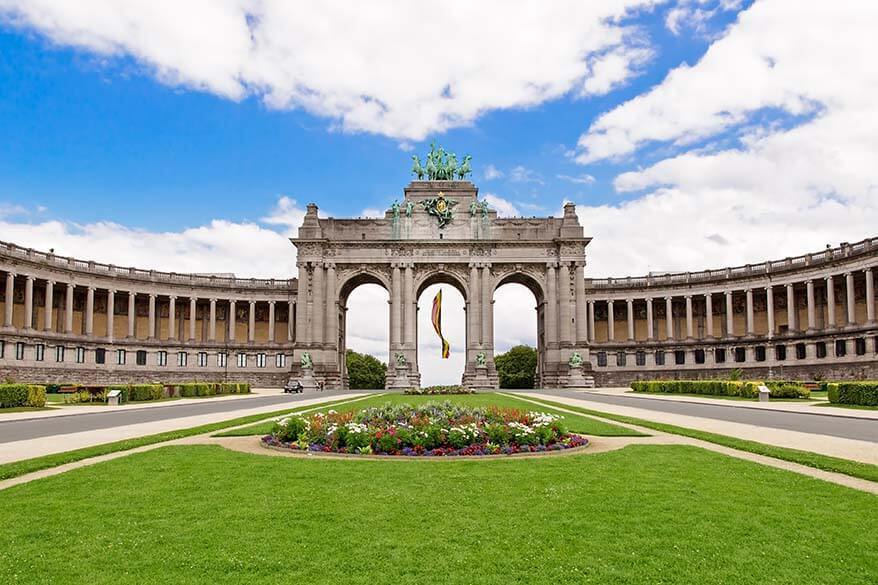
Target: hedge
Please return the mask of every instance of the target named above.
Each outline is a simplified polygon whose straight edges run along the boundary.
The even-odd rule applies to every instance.
[[[831,383],[827,384],[828,398],[830,403],[870,406],[878,406],[878,381],[866,381],[864,382],[847,382]]]
[[[206,382],[191,382],[178,384],[171,386],[173,393],[183,397],[207,396],[231,394],[246,394],[250,393],[250,383],[221,382],[216,383]]]
[[[737,396],[752,398],[758,396],[758,382],[746,381],[708,380],[691,381],[687,380],[658,380],[656,381],[636,381],[631,383],[631,388],[636,392],[659,393],[672,393],[695,394],[731,396]]]
[[[0,384],[0,408],[32,407],[41,408],[45,406],[46,402],[46,391],[45,386],[29,384]]]
[[[811,392],[807,387],[803,386],[801,382],[782,380],[767,380],[763,382],[771,391],[771,398],[798,398],[809,399]]]

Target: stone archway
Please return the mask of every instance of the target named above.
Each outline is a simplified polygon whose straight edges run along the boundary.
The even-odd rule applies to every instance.
[[[478,198],[478,189],[468,181],[415,181],[405,188],[403,205],[396,205],[380,219],[320,219],[315,205],[310,203],[297,238],[291,239],[298,250],[299,277],[297,295],[296,350],[310,352],[314,363],[314,375],[331,387],[344,386],[340,315],[347,295],[359,283],[375,281],[390,292],[390,326],[388,387],[409,387],[421,384],[417,364],[417,298],[429,283],[444,281],[461,291],[466,305],[466,363],[462,383],[497,388],[497,377],[493,359],[493,292],[504,282],[521,282],[535,293],[540,308],[541,382],[544,387],[567,386],[567,362],[575,350],[588,360],[583,273],[586,246],[591,239],[584,237],[573,204],[566,204],[562,218],[501,218]],[[436,205],[448,211],[437,222]]]
[[[367,269],[354,273],[341,275],[338,291],[337,310],[336,318],[338,322],[337,333],[337,363],[339,367],[340,381],[340,387],[349,388],[346,357],[349,328],[348,323],[348,301],[352,293],[361,286],[370,284],[379,286],[390,294],[390,282],[378,271]],[[387,359],[388,363],[392,354],[392,348],[388,347]],[[388,321],[387,327],[391,326]]]

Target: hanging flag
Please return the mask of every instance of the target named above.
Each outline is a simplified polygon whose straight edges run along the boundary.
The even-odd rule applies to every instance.
[[[441,316],[442,290],[440,289],[435,296],[433,300],[432,311],[432,322],[434,329],[441,340],[442,348],[441,355],[442,359],[447,359],[450,354],[450,347],[448,342],[443,336],[441,329]]]

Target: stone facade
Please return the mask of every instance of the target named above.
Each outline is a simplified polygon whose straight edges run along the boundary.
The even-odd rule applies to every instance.
[[[379,219],[322,219],[311,204],[296,239],[299,279],[241,279],[219,275],[178,274],[113,266],[0,244],[0,376],[21,380],[101,382],[230,379],[274,386],[302,373],[298,363],[305,350],[313,357],[315,377],[331,388],[347,384],[344,360],[347,298],[358,285],[372,282],[390,293],[388,364],[397,353],[405,357],[404,367],[390,367],[388,386],[418,386],[417,299],[430,284],[445,283],[461,291],[466,307],[466,362],[463,384],[495,386],[493,296],[497,288],[509,282],[521,283],[533,292],[537,309],[538,381],[544,387],[565,387],[583,382],[567,365],[574,350],[583,356],[585,378],[604,386],[640,378],[714,376],[739,367],[751,376],[878,378],[878,330],[874,279],[878,264],[878,238],[803,256],[720,270],[641,277],[585,279],[587,238],[570,203],[560,218],[498,218],[495,211],[478,207],[477,188],[467,181],[415,181],[406,188],[400,209]],[[442,193],[455,214],[443,229],[423,204]],[[485,354],[485,368],[476,368],[478,354]]]

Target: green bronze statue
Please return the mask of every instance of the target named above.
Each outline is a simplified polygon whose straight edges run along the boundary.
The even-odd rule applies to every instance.
[[[313,362],[309,352],[303,352],[300,359],[301,367],[303,369],[313,369]]]
[[[418,156],[412,155],[413,164],[411,172],[420,180],[426,179],[430,181],[464,179],[472,173],[471,161],[472,157],[468,155],[464,156],[462,162],[458,162],[456,154],[445,150],[442,146],[437,146],[434,140],[430,146],[430,150],[426,156],[423,166]]]
[[[569,359],[568,365],[573,368],[577,368],[583,366],[583,359],[581,353],[577,351],[573,351]]]
[[[458,201],[445,198],[444,193],[440,192],[435,198],[430,198],[422,201],[422,205],[428,214],[438,218],[439,228],[442,229],[453,220],[453,207],[457,205]]]

